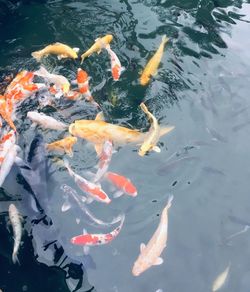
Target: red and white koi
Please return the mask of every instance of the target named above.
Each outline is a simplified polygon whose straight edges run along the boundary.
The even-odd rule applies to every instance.
[[[112,141],[108,140],[106,140],[103,145],[102,150],[102,151],[99,158],[98,169],[96,173],[93,181],[96,182],[100,181],[107,171],[110,163],[113,151],[113,146]]]
[[[114,195],[115,198],[119,197],[124,194],[126,194],[133,197],[137,196],[137,190],[133,183],[127,178],[126,177],[116,173],[112,172],[108,172],[105,174],[105,178],[113,184],[118,190]]]
[[[65,158],[64,160],[64,164],[67,169],[69,173],[74,179],[79,188],[89,196],[88,201],[89,202],[91,202],[93,200],[108,204],[112,201],[111,200],[108,196],[102,189],[100,184],[96,184],[87,180],[74,172],[71,168],[70,169],[69,163]]]
[[[84,97],[87,101],[93,101],[93,98],[91,93],[89,89],[89,79],[90,79],[86,71],[85,71],[80,68],[78,68],[77,75],[77,82],[79,91]]]
[[[121,215],[120,217],[120,221],[121,221],[120,225],[114,229],[114,230],[109,233],[105,234],[100,233],[98,234],[91,234],[84,230],[84,233],[81,235],[76,236],[71,239],[71,243],[75,245],[92,246],[102,245],[107,244],[114,240],[117,237],[121,230],[125,219],[125,215]]]
[[[120,60],[119,59],[115,53],[111,48],[109,44],[105,47],[110,56],[111,62],[111,69],[113,80],[118,81],[123,70],[124,72],[125,68],[121,66]]]

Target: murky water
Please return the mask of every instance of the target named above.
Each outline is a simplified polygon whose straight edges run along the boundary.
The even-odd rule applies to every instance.
[[[161,153],[151,153],[143,158],[137,155],[137,145],[120,148],[113,156],[110,169],[129,177],[139,189],[137,198],[122,197],[113,201],[110,206],[94,203],[88,206],[97,217],[107,222],[124,211],[126,218],[121,233],[111,244],[92,248],[88,256],[83,256],[83,249],[70,245],[69,238],[82,232],[83,226],[92,232],[103,232],[107,230],[89,226],[77,209],[62,213],[63,193],[60,187],[64,182],[77,189],[73,181],[64,169],[52,164],[53,173],[48,177],[48,188],[40,189],[45,192],[43,202],[48,218],[41,222],[30,223],[29,217],[25,217],[24,241],[19,253],[20,266],[12,264],[11,257],[13,243],[12,230],[7,227],[9,201],[14,201],[24,215],[31,214],[29,195],[16,179],[18,171],[14,166],[1,191],[0,244],[0,288],[4,291],[139,291],[204,291],[210,291],[214,279],[231,263],[230,274],[223,291],[249,291],[250,279],[250,231],[228,238],[233,234],[242,230],[250,222],[249,169],[250,102],[249,98],[250,66],[250,23],[250,7],[247,1],[120,1],[50,1],[41,4],[34,2],[19,6],[11,16],[6,16],[0,29],[0,71],[2,75],[26,69],[35,70],[40,66],[31,56],[31,52],[55,41],[64,42],[83,51],[87,49],[98,36],[110,33],[114,34],[113,48],[126,68],[119,82],[113,82],[109,71],[110,63],[107,53],[96,54],[85,60],[83,66],[91,76],[91,88],[96,101],[101,104],[107,121],[143,130],[148,129],[149,123],[139,107],[140,102],[144,100],[162,125],[174,125],[176,130],[160,139]],[[147,243],[159,223],[159,216],[170,194],[174,194],[174,201],[169,213],[169,232],[168,245],[162,254],[164,264],[153,267],[139,277],[131,275],[131,268],[138,255],[140,243]],[[26,116],[28,110],[37,108],[36,100],[26,101],[18,111],[19,144],[24,150],[23,157],[28,154],[30,144],[37,132],[42,134],[45,142],[50,142],[63,137],[60,132],[31,128]],[[62,100],[57,103],[57,110],[49,108],[44,110],[47,114],[70,123],[76,119],[93,119],[98,112],[83,101],[71,103]],[[170,38],[158,73],[147,88],[139,86],[138,77],[147,60],[157,48],[164,33]],[[97,163],[97,158],[93,146],[80,140],[75,148],[74,158],[70,161],[76,171],[83,174]],[[48,58],[43,62],[47,68],[60,73],[72,80],[80,63],[72,60],[59,61],[54,58]],[[82,222],[77,224],[75,219],[80,217]]]

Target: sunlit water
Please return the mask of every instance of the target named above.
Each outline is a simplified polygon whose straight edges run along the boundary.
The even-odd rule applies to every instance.
[[[83,216],[79,225],[75,221],[81,214],[78,209],[62,213],[63,193],[60,187],[64,182],[78,190],[65,169],[53,164],[54,173],[48,178],[48,192],[45,196],[45,210],[54,223],[31,224],[28,216],[24,225],[24,240],[19,253],[20,266],[12,264],[11,257],[13,242],[11,229],[7,227],[9,201],[14,201],[24,215],[28,215],[27,207],[23,202],[29,194],[15,181],[18,170],[15,166],[4,183],[1,194],[0,287],[3,291],[137,291],[168,291],[203,292],[210,291],[214,280],[231,262],[231,270],[224,291],[249,291],[250,281],[250,236],[249,231],[228,239],[233,234],[242,230],[245,226],[238,220],[232,220],[234,216],[250,224],[249,167],[250,103],[249,98],[250,66],[250,44],[249,31],[250,11],[249,4],[237,1],[49,1],[45,4],[31,3],[20,6],[1,21],[0,72],[4,75],[24,69],[35,70],[40,66],[29,54],[56,40],[85,51],[98,36],[111,32],[114,36],[112,47],[126,69],[119,82],[113,82],[109,71],[110,63],[107,53],[95,54],[84,61],[83,68],[91,75],[90,85],[96,101],[101,105],[107,121],[146,131],[149,127],[147,119],[138,106],[143,100],[162,125],[174,125],[176,130],[160,139],[161,154],[151,153],[143,158],[137,155],[137,146],[122,147],[113,156],[110,169],[129,177],[138,188],[138,196],[134,198],[124,196],[114,200],[110,206],[94,202],[88,207],[99,218],[107,222],[124,211],[126,218],[121,233],[111,244],[91,248],[89,256],[83,256],[82,248],[72,246],[69,241],[72,236],[82,233],[83,227],[90,232],[106,232],[112,229],[101,229],[88,225]],[[140,242],[147,243],[159,223],[159,216],[170,194],[174,194],[174,201],[169,213],[169,231],[168,244],[162,255],[164,264],[153,267],[139,277],[134,277],[131,273],[132,266],[139,253]],[[18,111],[19,144],[23,149],[22,158],[28,153],[30,143],[37,132],[42,134],[46,143],[64,137],[60,132],[31,128],[26,116],[27,111],[38,107],[36,100],[26,101]],[[48,107],[42,111],[56,118],[70,123],[77,119],[93,119],[98,112],[84,101],[70,102],[57,101],[56,110]],[[164,33],[170,38],[158,73],[148,87],[144,88],[139,85],[138,77],[146,62],[157,48]],[[74,155],[70,162],[75,170],[83,175],[98,162],[93,146],[79,139]],[[46,58],[43,64],[50,70],[60,73],[73,80],[80,61],[59,61],[54,58]],[[45,251],[44,245],[56,241]]]

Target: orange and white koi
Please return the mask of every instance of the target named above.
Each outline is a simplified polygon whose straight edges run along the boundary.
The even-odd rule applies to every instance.
[[[53,118],[42,113],[39,113],[34,111],[30,111],[27,113],[27,117],[34,123],[38,124],[43,127],[46,128],[54,130],[60,130],[62,131],[66,129],[67,127],[68,126],[64,123],[60,122]]]
[[[160,265],[163,263],[163,259],[160,257],[167,244],[168,230],[168,211],[172,204],[173,196],[171,195],[168,200],[166,207],[162,211],[160,222],[155,232],[150,240],[147,245],[141,242],[140,249],[140,253],[132,269],[132,273],[134,276],[138,276],[145,271],[154,265]]]
[[[153,56],[148,62],[144,69],[140,78],[140,84],[144,86],[148,84],[150,80],[151,76],[152,76],[156,75],[158,67],[159,67],[163,54],[165,45],[168,41],[170,39],[168,39],[165,34],[162,38],[162,41],[158,49]]]
[[[15,144],[16,140],[15,132],[12,130],[11,129],[8,133],[3,135],[0,140],[0,165],[2,164],[6,155],[11,147]]]
[[[64,138],[60,140],[58,140],[56,141],[46,145],[47,150],[51,151],[55,151],[64,152],[70,156],[71,157],[73,157],[73,152],[72,148],[75,143],[77,142],[77,138],[75,137],[69,136]]]
[[[87,180],[74,172],[71,168],[70,169],[69,163],[65,158],[64,160],[64,164],[67,169],[69,173],[74,179],[79,188],[89,196],[88,201],[88,202],[92,202],[94,200],[104,203],[109,204],[111,201],[107,194],[103,191],[100,185],[101,184],[96,184]]]
[[[1,117],[5,120],[14,131],[16,131],[16,127],[13,121],[13,119],[12,117],[14,113],[13,112],[13,107],[12,100],[8,99],[7,101],[2,95],[2,98],[0,98],[0,113]]]
[[[81,235],[76,236],[71,239],[71,243],[75,245],[92,246],[102,245],[107,244],[114,240],[119,234],[121,230],[124,223],[125,217],[125,215],[121,215],[120,218],[120,222],[119,226],[109,233],[105,234],[100,233],[98,234],[91,234],[84,230],[84,233]]]
[[[84,96],[87,101],[92,101],[93,99],[93,98],[90,92],[89,87],[89,79],[90,79],[86,71],[85,71],[80,68],[78,68],[77,75],[77,82],[79,90],[80,93]]]
[[[98,169],[95,175],[93,182],[97,182],[100,181],[107,171],[112,157],[113,149],[113,145],[111,141],[110,140],[106,140],[103,145],[102,151],[99,158]]]
[[[118,81],[122,72],[125,68],[121,66],[120,60],[119,59],[115,53],[111,48],[109,44],[105,47],[110,56],[111,62],[111,70],[113,78],[113,80]]]
[[[112,172],[108,172],[105,174],[105,178],[115,186],[118,190],[114,195],[115,198],[119,197],[124,194],[126,194],[133,197],[137,196],[137,190],[133,183],[127,178],[126,177],[116,173]]]
[[[31,54],[37,61],[39,61],[44,57],[50,55],[50,54],[57,55],[58,59],[67,58],[71,58],[75,59],[79,56],[77,54],[79,50],[79,48],[72,48],[67,45],[57,42],[56,43],[46,46],[45,48],[39,51],[36,51]]]
[[[81,56],[81,64],[84,60],[84,59],[88,57],[92,54],[96,52],[99,54],[101,51],[101,50],[105,48],[107,44],[108,44],[113,40],[113,36],[111,35],[107,35],[101,38],[98,38],[96,39],[94,44],[84,53]]]

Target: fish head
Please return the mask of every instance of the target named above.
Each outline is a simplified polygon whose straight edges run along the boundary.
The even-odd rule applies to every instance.
[[[140,79],[140,81],[141,85],[145,86],[146,85],[149,83],[150,79],[148,75],[142,75]]]
[[[149,263],[146,262],[148,261],[145,261],[143,257],[140,255],[138,259],[135,262],[132,269],[132,274],[135,276],[139,276],[141,274],[150,267]]]
[[[151,144],[150,144],[146,142],[144,142],[141,146],[138,152],[138,153],[140,156],[144,156],[149,150],[150,152],[151,147],[152,148]]]
[[[105,36],[105,42],[109,44],[113,39],[113,36],[110,34],[109,34]]]
[[[87,81],[88,80],[88,76],[87,72],[83,70],[80,68],[78,68],[77,75],[77,82],[79,83],[83,83]]]

